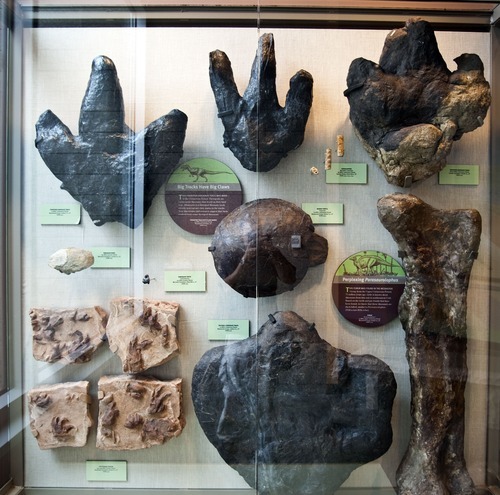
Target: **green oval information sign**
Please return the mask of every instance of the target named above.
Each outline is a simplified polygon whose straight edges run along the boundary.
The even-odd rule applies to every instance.
[[[403,268],[396,260],[389,255],[378,251],[368,250],[370,251],[361,251],[350,256],[342,262],[335,274],[332,285],[332,293],[335,304],[342,316],[355,325],[366,327],[379,327],[391,321],[398,316],[398,303],[404,289],[406,276]]]
[[[170,177],[166,185],[166,193],[165,198],[167,209],[175,223],[185,230],[194,234],[207,235],[213,234],[217,226],[226,215],[242,204],[243,195],[241,186],[237,177],[229,167],[223,163],[214,159],[206,158],[197,158],[184,163],[177,167]]]

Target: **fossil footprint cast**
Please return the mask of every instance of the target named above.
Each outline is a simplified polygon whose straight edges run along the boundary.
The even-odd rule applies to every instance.
[[[218,115],[222,120],[224,127],[224,146],[229,148],[244,167],[249,170],[267,172],[276,167],[282,158],[302,144],[306,125],[312,103],[313,78],[306,70],[299,70],[291,79],[284,108],[280,106],[276,91],[276,63],[273,34],[264,34],[259,40],[258,49],[253,63],[249,83],[243,95],[239,94],[234,78],[230,60],[224,52],[217,50],[210,53],[209,75],[218,110]]]
[[[175,109],[151,123],[144,129],[136,134],[125,123],[124,103],[121,88],[114,63],[108,57],[98,56],[93,61],[89,83],[81,106],[79,122],[79,135],[75,136],[65,124],[49,109],[43,113],[36,124],[36,145],[42,158],[50,170],[61,182],[61,188],[67,191],[76,201],[80,202],[96,226],[116,221],[133,228],[141,224],[159,189],[176,166],[183,153],[183,145],[187,124],[187,116],[179,110]]]

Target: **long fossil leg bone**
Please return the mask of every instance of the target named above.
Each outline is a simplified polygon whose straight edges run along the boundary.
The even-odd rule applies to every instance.
[[[467,309],[467,291],[471,269],[479,246],[481,230],[481,218],[477,210],[437,210],[413,195],[389,194],[378,200],[378,213],[380,221],[391,234],[398,245],[407,275],[407,282],[399,304],[399,314],[406,336],[407,357],[410,369],[412,425],[409,446],[397,472],[398,494],[403,495],[468,495],[474,493],[473,482],[467,470],[464,457],[464,392],[467,379],[466,349],[467,345],[466,313]]]

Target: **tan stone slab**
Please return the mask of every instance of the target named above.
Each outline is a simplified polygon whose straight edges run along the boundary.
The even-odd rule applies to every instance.
[[[122,361],[124,373],[139,373],[152,367],[163,364],[178,354],[179,350],[176,325],[179,303],[127,297],[112,299],[110,315],[106,331],[110,349],[119,356]]]
[[[103,342],[107,317],[105,310],[98,306],[89,308],[75,309],[42,309],[34,308],[30,310],[30,315],[33,332],[33,355],[36,360],[50,362],[64,361],[68,363],[81,363],[89,361],[92,355]]]
[[[77,382],[69,382],[52,385],[42,385],[32,389],[28,394],[28,406],[30,414],[30,428],[41,449],[49,449],[63,447],[81,447],[86,444],[89,430],[93,423],[90,415],[89,406],[91,399],[88,392],[89,382],[84,380]]]
[[[135,450],[163,444],[170,439],[180,435],[185,425],[182,408],[182,380],[162,381],[146,377],[137,377],[133,375],[122,375],[118,376],[103,376],[98,383],[99,412],[97,437],[96,444],[97,448],[105,450]]]

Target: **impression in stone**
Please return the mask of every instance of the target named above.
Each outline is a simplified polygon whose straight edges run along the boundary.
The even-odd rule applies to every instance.
[[[133,450],[147,448],[156,445],[160,445],[171,439],[180,435],[185,425],[182,407],[182,380],[160,381],[151,377],[124,375],[120,376],[104,376],[99,379],[98,386],[99,409],[97,438],[96,443],[97,448],[105,450]]]
[[[33,355],[36,360],[52,363],[59,361],[70,363],[81,363],[88,362],[94,353],[102,344],[105,338],[107,314],[103,308],[96,306],[89,308],[67,309],[47,309],[33,308],[30,312],[30,316],[33,333]]]
[[[54,175],[62,182],[61,188],[67,191],[75,200],[79,201],[90,216],[95,225],[100,226],[108,222],[119,222],[133,228],[141,224],[157,192],[177,165],[182,155],[188,116],[176,109],[152,122],[137,135],[126,125],[122,91],[114,63],[108,57],[98,56],[93,61],[89,82],[81,107],[79,123],[79,135],[75,136],[59,118],[49,110],[43,113],[36,124],[36,145],[43,160]]]
[[[464,424],[465,402],[464,394],[467,378],[467,292],[471,270],[479,247],[481,231],[481,218],[477,210],[438,210],[412,195],[393,194],[385,196],[378,201],[378,214],[381,222],[394,238],[403,257],[403,263],[407,276],[406,285],[399,304],[399,314],[406,336],[407,355],[410,371],[412,424],[409,446],[397,472],[398,493],[406,495],[471,495],[475,493],[473,482],[468,472],[464,456]]]
[[[299,70],[291,79],[284,108],[280,106],[276,91],[276,63],[273,34],[263,34],[259,40],[258,49],[252,67],[249,83],[243,95],[239,94],[234,78],[230,60],[224,52],[217,50],[210,53],[209,75],[218,110],[218,115],[222,120],[224,127],[224,146],[229,148],[244,167],[250,171],[267,172],[276,167],[282,158],[302,144],[306,125],[312,103],[313,78],[306,70]]]
[[[94,257],[92,252],[84,249],[75,248],[71,247],[58,250],[49,257],[48,263],[50,267],[55,269],[64,274],[71,274],[88,268],[94,264]]]
[[[122,297],[112,299],[109,320],[105,330],[111,351],[117,354],[121,359],[124,373],[139,373],[152,367],[161,365],[171,359],[179,353],[179,344],[177,338],[177,314],[179,307],[178,303],[128,297]]]
[[[86,444],[89,430],[93,423],[89,410],[90,404],[89,385],[88,381],[62,383],[53,385],[41,385],[29,391],[27,397],[30,416],[30,429],[37,441],[40,449],[49,449],[61,447],[82,447]]]
[[[305,276],[309,267],[325,263],[328,252],[328,241],[316,233],[310,216],[294,204],[280,199],[271,198],[252,201],[234,210],[222,220],[217,227],[209,249],[212,253],[216,271],[227,284],[245,297],[266,297],[292,290]]]
[[[378,64],[363,58],[357,58],[351,63],[348,74],[346,94],[350,107],[350,119],[357,135],[366,150],[382,170],[389,183],[403,187],[437,173],[444,167],[453,142],[459,140],[464,133],[472,131],[483,124],[491,99],[489,83],[485,80],[483,63],[477,54],[463,54],[456,58],[457,70],[451,73],[440,53],[433,29],[429,23],[420,19],[409,19],[404,28],[395,29],[388,35]]]
[[[192,397],[197,417],[208,439],[217,449],[222,458],[262,495],[331,495],[348,477],[355,468],[381,456],[392,443],[391,415],[396,383],[393,373],[385,363],[371,355],[356,356],[333,347],[320,337],[315,327],[292,311],[276,312],[260,329],[257,334],[243,341],[211,349],[204,354],[193,370]]]

